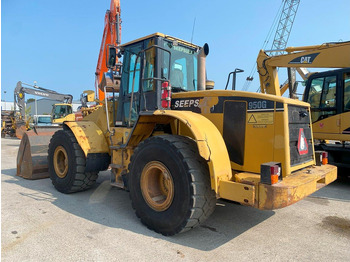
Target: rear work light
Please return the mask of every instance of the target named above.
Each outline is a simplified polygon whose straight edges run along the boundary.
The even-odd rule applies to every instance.
[[[163,82],[162,85],[161,102],[161,104],[162,108],[166,108],[170,109],[171,103],[171,85],[170,87],[169,82]]]
[[[261,183],[272,185],[278,183],[281,179],[282,181],[281,168],[281,163],[275,162],[268,162],[270,163],[265,163],[261,165]]]

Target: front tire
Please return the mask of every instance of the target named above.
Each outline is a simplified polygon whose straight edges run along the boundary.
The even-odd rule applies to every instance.
[[[95,183],[98,176],[98,172],[85,172],[86,161],[85,156],[74,135],[71,130],[58,130],[53,136],[50,141],[48,153],[49,167],[50,178],[55,188],[62,193],[71,193],[85,190],[91,188]]]
[[[208,166],[204,159],[200,157],[196,143],[192,140],[185,137],[170,135],[162,135],[153,137],[147,139],[138,146],[133,154],[129,168],[130,174],[129,183],[130,195],[133,207],[136,211],[136,214],[147,227],[155,231],[164,235],[172,235],[186,231],[197,226],[205,221],[211,214],[214,210],[216,203],[216,198],[215,193],[211,188]]]

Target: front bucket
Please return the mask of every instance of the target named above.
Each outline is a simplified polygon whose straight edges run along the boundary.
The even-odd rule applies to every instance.
[[[16,136],[17,138],[22,139],[23,135],[26,131],[26,129],[25,125],[22,125],[16,128]]]
[[[24,132],[20,145],[19,150],[17,156],[17,175],[27,179],[36,179],[47,178],[49,177],[48,166],[48,146],[51,138],[55,132],[61,129],[56,127],[50,128],[44,127],[46,128],[36,128],[36,129]]]

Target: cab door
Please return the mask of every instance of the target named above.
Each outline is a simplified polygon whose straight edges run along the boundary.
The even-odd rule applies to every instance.
[[[342,80],[343,86],[343,111],[341,114],[341,126],[340,128],[342,137],[341,141],[350,141],[350,69],[348,69],[342,74],[343,78],[343,82]]]
[[[124,51],[123,65],[122,78],[122,84],[119,96],[118,104],[117,117],[117,125],[126,126],[133,126],[137,119],[139,110],[140,100],[140,83],[142,60],[142,56],[138,55],[143,48],[143,42],[141,42],[127,47]]]
[[[341,118],[340,113],[340,100],[338,96],[340,85],[340,80],[337,74],[335,73],[333,74],[325,74],[324,76],[321,74],[314,78],[309,80],[309,84],[306,90],[307,93],[305,97],[306,98],[306,102],[310,103],[311,109],[311,115],[313,126],[314,138],[323,140],[324,139],[331,139],[332,135],[340,133]]]
[[[140,113],[140,112],[153,111],[161,108],[160,100],[161,92],[161,83],[168,80],[165,77],[159,78],[161,68],[159,59],[159,54],[165,52],[157,46],[157,38],[151,38],[126,47],[124,47],[123,69],[122,76],[122,82],[119,97],[117,116],[117,125],[132,127],[136,122]],[[167,61],[170,61],[170,55],[168,55]]]
[[[159,88],[159,84],[157,80],[158,72],[158,61],[157,57],[159,56],[159,52],[155,46],[158,39],[153,38],[145,41],[145,49],[142,55],[143,57],[143,73],[141,83],[142,90],[140,92],[141,95],[140,100],[140,111],[153,111],[159,108],[158,101],[157,92]]]

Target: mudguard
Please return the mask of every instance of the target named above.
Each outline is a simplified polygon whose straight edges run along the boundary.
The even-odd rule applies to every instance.
[[[153,130],[154,125],[160,123],[168,123],[176,119],[180,121],[186,125],[192,133],[192,137],[197,143],[199,153],[208,163],[211,179],[211,187],[216,193],[220,192],[218,188],[220,180],[226,181],[231,179],[232,175],[230,160],[225,143],[221,134],[214,124],[205,117],[199,114],[187,111],[161,110],[157,110],[150,114],[140,115],[138,121],[129,138],[128,145],[135,146],[140,140],[140,133],[147,136],[151,135],[146,133]]]
[[[90,121],[80,121],[78,122],[65,122],[63,127],[68,128],[72,131],[84,153],[86,158],[86,165],[85,172],[96,172],[101,171],[107,169],[110,163],[110,154],[109,145],[105,136],[103,132],[94,122]]]
[[[90,121],[80,121],[78,122],[65,122],[63,127],[68,127],[72,131],[75,136],[85,155],[86,156],[91,153],[109,153],[109,146],[106,138],[103,132],[94,122]]]
[[[65,122],[63,127],[67,127],[72,131],[85,155],[86,156],[91,153],[109,153],[109,148],[107,140],[103,132],[94,122],[88,121],[81,121],[77,122]]]

